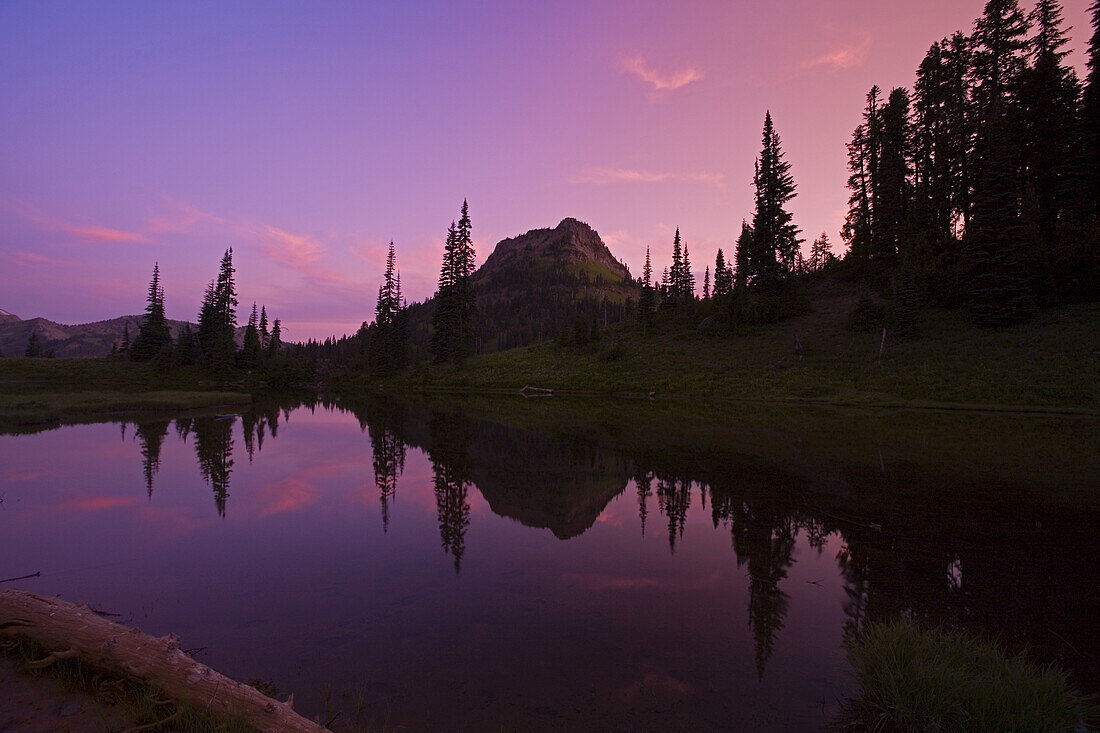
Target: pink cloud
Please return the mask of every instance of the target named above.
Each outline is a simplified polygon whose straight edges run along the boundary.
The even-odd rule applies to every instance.
[[[71,263],[55,259],[41,254],[30,252],[17,251],[9,254],[8,258],[18,264],[42,264],[59,266],[72,264]]]
[[[870,36],[864,36],[859,42],[846,45],[840,48],[804,62],[801,66],[806,69],[821,67],[829,67],[836,70],[852,68],[863,64],[867,57],[871,46],[871,40]]]
[[[71,226],[62,224],[58,226],[59,230],[79,237],[107,243],[149,243],[148,239],[142,234],[100,226],[80,227]]]
[[[621,64],[624,70],[651,85],[656,92],[675,90],[702,79],[704,74],[693,66],[670,74],[662,74],[648,65],[641,55],[624,58]]]
[[[721,188],[725,182],[725,174],[712,172],[658,172],[641,169],[633,169],[596,166],[587,168],[582,173],[570,176],[569,183],[577,184],[605,185],[619,183],[654,183],[674,181],[703,183]]]
[[[172,210],[160,216],[149,218],[147,224],[148,232],[153,233],[186,233],[192,230],[197,225],[208,222],[215,223],[223,223],[224,219],[184,201],[173,199],[165,195],[164,199],[169,205]]]
[[[286,266],[304,276],[311,279],[331,284],[342,285],[349,285],[353,282],[341,273],[322,267],[317,264],[327,253],[325,248],[315,239],[306,235],[295,234],[270,226],[266,226],[262,235],[265,241],[262,250],[267,257]]]

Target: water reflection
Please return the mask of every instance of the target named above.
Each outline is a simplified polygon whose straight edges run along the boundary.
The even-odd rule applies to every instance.
[[[1071,492],[1094,481],[1095,455],[1045,453],[1062,438],[1039,425],[1028,434],[1032,463],[1000,469],[1005,449],[987,422],[955,424],[956,438],[970,446],[971,461],[938,464],[939,456],[955,457],[950,419],[898,433],[802,414],[771,436],[751,420],[648,416],[649,405],[632,406],[623,416],[594,416],[597,407],[411,404],[375,399],[351,402],[309,399],[258,404],[244,414],[178,417],[173,426],[162,418],[121,425],[136,497],[149,521],[165,518],[155,512],[202,478],[204,520],[228,528],[209,514],[207,489],[213,493],[216,516],[229,519],[260,556],[248,571],[261,577],[276,543],[304,556],[354,508],[370,506],[370,532],[356,522],[351,537],[373,543],[318,550],[320,567],[336,566],[323,588],[339,600],[353,566],[364,584],[323,626],[325,644],[352,645],[368,626],[392,634],[394,660],[413,677],[435,674],[403,631],[422,614],[427,658],[438,648],[465,650],[443,661],[453,669],[485,656],[488,680],[516,677],[508,662],[527,672],[533,659],[547,667],[547,680],[574,674],[584,652],[607,656],[612,679],[620,669],[641,670],[636,680],[585,678],[593,693],[638,703],[660,679],[661,693],[683,703],[676,723],[705,729],[728,713],[717,698],[795,675],[798,663],[813,669],[827,639],[806,638],[814,618],[827,618],[837,640],[874,620],[899,614],[983,632],[1067,667],[1086,690],[1100,692],[1100,606],[1094,588],[1100,509]],[[124,497],[60,497],[54,505],[75,511],[127,507]],[[309,444],[286,421],[314,410],[310,431],[331,423],[333,431]],[[465,602],[468,591],[473,621],[436,626],[440,611]],[[186,458],[187,478],[158,493],[155,486],[173,476],[173,456]],[[523,645],[545,633],[559,644],[575,639],[569,652]],[[264,543],[248,535],[277,513],[281,522]],[[293,587],[314,588],[315,566],[291,580]],[[264,622],[263,610],[242,613],[247,629]],[[671,599],[665,624],[650,623],[664,599]],[[708,576],[680,582],[702,561]],[[299,611],[294,624],[306,625],[313,608]],[[792,659],[791,645],[807,644],[806,655]],[[350,646],[351,666],[368,651]],[[541,612],[556,596],[579,595]],[[226,604],[240,603],[236,582]],[[491,644],[513,626],[516,637]],[[261,482],[255,473],[278,464]],[[720,692],[703,693],[718,678]],[[506,566],[513,553],[521,569]],[[120,451],[113,427],[109,444]],[[748,679],[733,672],[743,663]]]

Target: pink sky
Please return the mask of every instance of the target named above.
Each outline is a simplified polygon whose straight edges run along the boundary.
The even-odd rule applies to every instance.
[[[799,189],[791,208],[808,242],[825,230],[837,245],[847,197],[844,146],[858,120],[868,87],[911,86],[916,67],[932,42],[959,29],[969,32],[982,0],[709,2],[492,2],[482,3],[95,3],[0,3],[0,309],[72,324],[141,311],[154,260],[160,262],[169,317],[192,320],[225,247],[234,247],[242,312],[256,300],[284,322],[288,339],[350,333],[371,316],[387,243],[394,239],[409,301],[433,295],[445,229],[468,197],[480,263],[498,240],[574,216],[591,224],[637,275],[649,245],[658,273],[670,258],[672,231],[679,226],[700,274],[721,246],[729,252],[743,218],[751,216],[751,179],[765,110],[771,110]],[[1075,65],[1083,69],[1088,0],[1065,3]]]

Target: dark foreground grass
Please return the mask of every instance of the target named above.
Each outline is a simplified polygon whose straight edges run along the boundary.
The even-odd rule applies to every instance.
[[[842,727],[849,730],[946,732],[953,731],[1072,731],[1082,727],[1089,703],[1069,687],[1066,674],[1055,667],[1040,667],[1027,660],[1023,654],[1009,658],[996,645],[964,633],[922,627],[903,619],[869,626],[848,645],[848,656],[862,691],[852,703]]]
[[[237,409],[252,402],[244,385],[229,379],[215,379],[196,370],[180,369],[161,371],[151,365],[104,359],[0,359],[0,432],[21,432],[25,430],[111,418],[224,407]]]
[[[644,338],[633,323],[605,331],[598,342],[576,347],[550,343],[474,357],[462,369],[444,365],[418,365],[389,386],[404,389],[517,390],[527,385],[563,392],[683,395],[798,402],[815,401],[843,404],[1033,408],[1100,411],[1100,385],[1095,359],[1100,350],[1100,305],[1088,304],[1044,311],[1025,324],[998,330],[981,330],[969,324],[963,314],[952,310],[923,312],[920,334],[906,339],[889,334],[854,332],[846,327],[851,298],[843,289],[823,286],[812,312],[782,323],[748,329],[740,333],[703,333],[668,314]]]

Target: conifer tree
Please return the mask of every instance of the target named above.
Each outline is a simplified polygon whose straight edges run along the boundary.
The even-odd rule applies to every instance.
[[[831,246],[826,232],[822,232],[821,236],[812,244],[809,265],[810,271],[820,271],[828,262],[831,257]]]
[[[152,279],[150,283],[144,317],[130,351],[131,358],[136,361],[149,361],[155,359],[162,363],[166,364],[171,357],[172,341],[164,309],[164,296],[159,277],[159,263],[155,263]]]
[[[185,323],[179,332],[176,345],[174,351],[174,362],[178,365],[193,365],[199,363],[199,356],[197,342],[189,324]]]
[[[711,291],[710,284],[711,286],[710,268],[708,264],[705,269],[704,275],[703,296],[704,300],[710,299]]]
[[[713,293],[715,298],[729,296],[732,292],[732,282],[733,278],[731,270],[726,263],[723,251],[719,247],[716,257],[714,273],[714,286]]]
[[[31,334],[28,340],[24,355],[26,358],[39,358],[43,356],[43,350],[36,330],[32,330]]]
[[[741,232],[735,244],[735,267],[733,275],[733,284],[736,290],[744,290],[748,285],[749,258],[753,245],[753,228],[743,219]]]
[[[1030,17],[1035,33],[1030,43],[1031,64],[1022,72],[1019,88],[1023,126],[1023,169],[1024,200],[1034,196],[1033,208],[1023,211],[1026,231],[1033,233],[1025,242],[1027,267],[1032,276],[1032,286],[1038,293],[1052,297],[1061,290],[1062,281],[1075,276],[1064,271],[1061,240],[1062,232],[1057,223],[1065,217],[1076,187],[1081,185],[1073,169],[1079,161],[1075,151],[1079,141],[1076,123],[1080,90],[1076,75],[1065,63],[1067,38],[1063,29],[1062,8],[1056,0],[1039,0]]]
[[[237,364],[243,368],[249,369],[257,367],[261,361],[262,349],[258,321],[257,306],[254,302],[244,335],[241,349],[237,356]]]
[[[1084,150],[1082,167],[1085,172],[1084,191],[1082,198],[1085,203],[1084,220],[1095,225],[1100,216],[1100,0],[1096,0],[1089,9],[1092,15],[1091,23],[1093,32],[1088,47],[1088,72],[1081,107],[1081,119],[1082,141]],[[1097,236],[1093,231],[1093,248],[1097,246],[1096,240]]]
[[[471,222],[468,211],[468,203],[464,200],[457,226],[453,221],[447,236],[432,321],[433,330],[431,348],[436,361],[450,361],[461,362],[474,351],[475,299],[471,279],[475,264],[475,252],[473,247]]]
[[[652,322],[653,311],[656,305],[656,300],[652,281],[652,270],[649,247],[647,247],[645,261],[642,273],[642,289],[639,298],[639,306],[638,315],[644,337],[648,327]]]
[[[672,255],[672,262],[669,272],[669,281],[670,299],[677,304],[686,296],[683,255],[683,250],[678,226],[675,231]]]
[[[237,298],[232,260],[232,248],[228,248],[223,256],[217,278],[207,288],[199,314],[198,337],[203,362],[214,369],[227,367],[233,364],[236,348],[235,339]]]
[[[391,241],[389,248],[383,281],[379,288],[375,312],[375,321],[368,349],[368,362],[373,372],[382,375],[390,374],[399,369],[405,364],[406,336],[404,325],[404,313],[400,285],[400,276],[396,269],[395,244]]]
[[[280,319],[276,318],[273,324],[267,351],[268,359],[273,359],[278,356],[281,348],[281,328]]]
[[[762,151],[756,163],[754,182],[756,190],[752,245],[747,258],[747,282],[766,292],[773,292],[794,267],[797,251],[802,240],[798,237],[799,231],[792,221],[792,216],[785,206],[795,195],[795,186],[789,163],[783,157],[781,142],[768,111],[765,118],[762,140]]]
[[[1026,65],[1027,22],[1016,0],[989,0],[975,27],[974,74],[978,81],[974,91],[975,123],[976,134],[972,151],[973,197],[969,227],[965,235],[964,252],[969,304],[977,324],[995,326],[1024,320],[1034,308],[1034,301],[1026,273],[1023,232],[1020,220],[1020,168],[1019,105],[1015,93]]]
[[[685,241],[683,251],[682,276],[682,297],[689,303],[693,302],[695,298],[696,281],[693,273],[691,267],[689,251],[687,243]]]
[[[270,337],[269,324],[266,312],[266,306],[261,306],[261,310],[259,322],[259,328],[260,344],[261,350],[265,350],[267,348]]]

